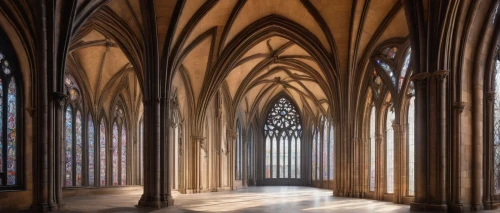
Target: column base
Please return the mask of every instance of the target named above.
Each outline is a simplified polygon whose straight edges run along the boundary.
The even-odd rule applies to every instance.
[[[491,210],[495,209],[495,205],[494,207],[493,202],[489,201],[485,201],[484,204],[484,210]]]
[[[50,204],[44,203],[42,204],[33,204],[30,206],[30,210],[34,212],[46,212],[58,210],[63,210],[65,205],[65,204],[58,205],[56,204]]]
[[[464,210],[464,208],[463,204],[459,203],[452,203],[454,204],[450,204],[450,212],[463,212]]]
[[[167,206],[173,206],[174,204],[174,200],[172,196],[173,195],[161,195],[161,201],[163,202],[167,202]]]
[[[480,211],[484,210],[484,208],[483,204],[475,204],[471,205],[471,210],[474,211]]]
[[[158,209],[168,207],[168,201],[163,201],[159,198],[161,197],[157,197],[142,195],[141,198],[138,203],[137,207],[142,208],[154,208]],[[172,203],[173,205],[173,201],[172,199]]]
[[[446,204],[432,204],[420,203],[412,202],[410,205],[410,210],[413,211],[447,211],[448,207]]]

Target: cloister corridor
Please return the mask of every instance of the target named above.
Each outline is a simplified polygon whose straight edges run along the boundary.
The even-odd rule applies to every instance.
[[[357,212],[371,212],[390,213],[409,212],[410,205],[397,204],[381,201],[332,196],[331,190],[310,187],[288,186],[263,186],[224,192],[191,194],[182,194],[173,192],[175,205],[168,208],[158,210],[146,208],[137,208],[135,206],[142,193],[141,187],[129,187],[127,191],[116,195],[81,196],[66,199],[66,210],[62,212],[72,213],[83,212],[166,212],[173,213],[196,212],[265,212],[273,213],[284,212],[305,212],[309,213],[322,212],[338,213]]]

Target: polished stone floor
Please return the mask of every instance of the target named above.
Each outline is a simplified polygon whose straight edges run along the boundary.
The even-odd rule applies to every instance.
[[[182,194],[174,193],[175,205],[164,209],[156,210],[152,209],[136,208],[135,206],[143,190],[132,190],[120,195],[101,195],[89,197],[75,197],[65,199],[66,203],[66,212],[180,212],[266,212],[273,213],[284,212],[288,213],[295,212],[332,212],[336,213],[353,212],[373,212],[390,213],[409,212],[409,205],[401,205],[372,200],[337,197],[332,196],[331,190],[327,190],[308,187],[282,186],[268,186],[264,187],[251,187],[234,191],[208,193],[194,194]]]

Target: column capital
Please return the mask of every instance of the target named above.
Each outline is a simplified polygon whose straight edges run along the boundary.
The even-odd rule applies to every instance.
[[[492,102],[496,99],[496,92],[492,91],[493,92],[488,92],[486,93],[486,97],[487,101],[491,103]]]
[[[424,88],[426,86],[427,80],[428,77],[432,75],[431,74],[426,72],[422,72],[424,73],[420,73],[413,75],[412,75],[410,79],[415,83],[415,87],[418,88]]]
[[[56,102],[60,108],[63,108],[66,102],[68,96],[66,94],[58,92],[54,92],[52,93],[54,101],[56,101]]]
[[[436,77],[436,79],[440,82],[438,83],[443,83],[446,78],[449,74],[449,71],[447,70],[441,70],[437,71],[431,74]]]
[[[227,132],[227,137],[230,139],[236,139],[237,137],[237,130],[235,129],[230,129],[228,128],[226,132]]]
[[[465,106],[465,102],[455,102],[453,105],[454,111],[455,109],[458,113],[462,113],[464,110]]]

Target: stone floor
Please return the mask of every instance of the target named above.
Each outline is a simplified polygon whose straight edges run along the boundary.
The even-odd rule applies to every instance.
[[[66,199],[66,210],[63,212],[176,212],[268,212],[272,213],[283,212],[289,213],[294,212],[332,212],[336,213],[353,212],[373,212],[390,213],[409,212],[409,206],[365,199],[358,199],[338,197],[333,197],[331,190],[327,190],[308,187],[282,186],[269,186],[265,187],[251,187],[247,189],[242,189],[234,191],[209,193],[193,194],[187,195],[174,193],[175,205],[167,208],[158,210],[141,208],[136,208],[135,206],[143,190],[133,190],[120,195],[100,195],[89,197],[75,197]]]

